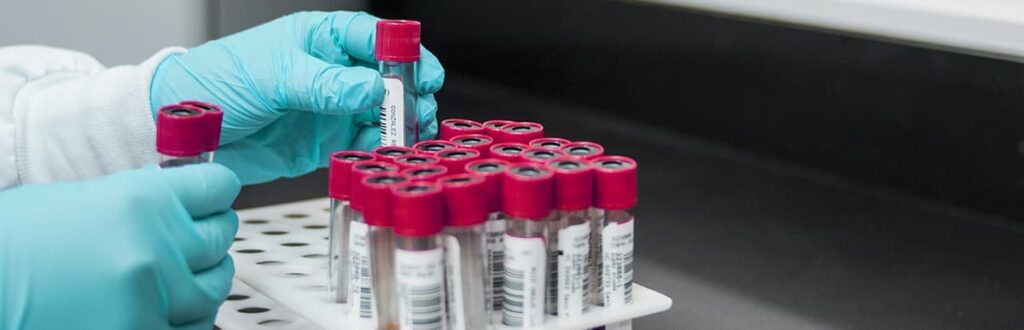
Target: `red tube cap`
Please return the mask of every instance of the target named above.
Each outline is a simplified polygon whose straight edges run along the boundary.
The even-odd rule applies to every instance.
[[[505,125],[501,130],[497,138],[498,142],[513,142],[526,144],[535,139],[544,137],[544,128],[541,124],[533,122],[516,122],[516,123]]]
[[[488,157],[489,149],[494,143],[494,139],[486,135],[480,134],[468,134],[454,137],[450,140],[457,148],[465,148],[477,150],[480,154],[482,158]]]
[[[379,161],[364,161],[353,165],[350,176],[350,205],[353,209],[363,212],[366,201],[366,195],[362,193],[362,179],[373,174],[391,174],[393,175],[398,173],[398,167],[390,163]]]
[[[441,122],[439,134],[439,139],[448,140],[461,135],[470,134],[484,134],[484,129],[482,124],[478,122],[466,119],[456,119],[446,119]]]
[[[503,178],[503,172],[511,166],[510,162],[498,159],[482,159],[473,161],[467,164],[465,168],[465,172],[476,174],[481,176],[485,179],[488,204],[488,212],[497,212],[501,211],[501,190]]]
[[[439,178],[449,174],[447,167],[439,164],[433,164],[431,165],[420,165],[404,169],[400,173],[407,176],[412,181],[436,182]]]
[[[513,163],[520,162],[522,153],[530,148],[524,144],[518,143],[498,143],[491,146],[489,153],[490,157],[492,158],[504,160]]]
[[[421,27],[420,22],[412,20],[381,20],[376,23],[375,54],[375,58],[379,61],[406,62],[414,62],[420,60],[420,33]]]
[[[595,199],[595,206],[602,209],[621,210],[632,208],[637,204],[637,163],[631,158],[620,156],[602,156],[592,160],[591,164],[594,169]]]
[[[207,150],[208,144],[206,137],[208,123],[204,117],[204,110],[193,106],[176,104],[162,107],[158,110],[157,121],[156,147],[159,154],[184,157],[197,156]]]
[[[593,168],[586,161],[568,157],[559,157],[548,162],[547,165],[554,172],[555,184],[555,208],[560,210],[573,211],[586,209],[592,206],[594,186],[593,179]]]
[[[586,160],[590,160],[603,155],[604,153],[604,148],[599,144],[593,142],[583,141],[577,141],[563,146],[561,150],[565,152],[568,156]]]
[[[206,127],[207,141],[206,150],[207,152],[216,151],[219,145],[223,117],[224,113],[220,107],[214,104],[200,101],[191,100],[187,101],[181,101],[181,105],[197,107],[204,111],[204,121],[206,121]]]
[[[507,120],[490,120],[482,123],[484,127],[484,134],[496,139],[500,133],[502,128],[507,125],[515,123],[515,121]]]
[[[394,163],[395,159],[402,156],[414,154],[417,152],[413,149],[408,147],[400,146],[380,146],[382,147],[375,148],[373,152],[378,158],[380,160]]]
[[[447,149],[451,149],[455,148],[454,144],[447,141],[441,140],[427,140],[416,143],[413,147],[417,153],[433,155],[439,152]]]
[[[540,221],[547,217],[551,212],[553,201],[554,185],[553,172],[544,165],[539,164],[519,163],[511,166],[504,174],[502,185],[502,210],[509,216]]]
[[[465,165],[471,161],[482,158],[479,152],[472,149],[456,148],[438,152],[437,157],[441,159],[441,164],[447,167],[449,174],[457,174],[465,172]]]
[[[329,196],[335,199],[346,200],[350,199],[351,177],[352,166],[357,163],[375,160],[375,155],[360,151],[339,151],[331,154],[329,165]]]
[[[394,160],[394,163],[399,166],[403,170],[412,167],[423,165],[433,165],[435,164],[440,165],[441,161],[438,157],[430,155],[422,154],[412,154],[399,157]]]
[[[522,152],[521,158],[523,161],[540,164],[547,164],[547,162],[553,159],[565,156],[564,152],[558,150],[543,148],[536,147],[532,147]]]
[[[570,141],[566,139],[554,137],[545,137],[541,138],[538,138],[530,141],[529,146],[532,147],[536,147],[540,148],[560,150],[562,146],[566,145],[570,143]]]
[[[488,203],[486,179],[480,175],[469,173],[450,175],[440,178],[439,183],[443,188],[446,206],[446,226],[453,226],[457,227],[477,225],[486,222],[488,211]]]
[[[409,182],[392,187],[391,196],[392,219],[395,233],[400,236],[413,237],[418,237],[436,235],[440,233],[443,227],[444,219],[444,204],[441,186],[435,183],[425,182]]]
[[[361,193],[365,196],[365,200],[363,214],[365,222],[370,225],[381,227],[388,227],[392,226],[392,221],[390,211],[391,188],[399,184],[404,183],[409,181],[407,177],[392,173],[376,173],[367,176],[361,180]]]

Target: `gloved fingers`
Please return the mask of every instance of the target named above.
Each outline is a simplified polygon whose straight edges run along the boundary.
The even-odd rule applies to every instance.
[[[420,140],[434,139],[436,137],[438,129],[438,125],[436,117],[438,106],[433,94],[424,94],[417,97],[417,107],[418,121],[420,133]]]
[[[417,89],[419,94],[432,94],[437,92],[442,88],[445,77],[445,71],[437,57],[432,52],[421,46],[421,58],[418,64],[417,71]]]
[[[286,109],[304,110],[324,114],[346,114],[363,112],[378,106],[382,102],[384,94],[383,82],[379,73],[374,70],[361,67],[348,67],[335,64],[329,64],[311,56],[294,56],[291,76],[280,82],[285,95],[285,102],[281,106]]]
[[[214,329],[215,322],[216,318],[216,314],[209,316],[186,324],[175,326],[171,329],[178,330],[207,330]]]
[[[238,177],[229,169],[222,165],[213,163],[161,169],[159,173],[159,178],[170,187],[184,207],[193,218],[203,217],[211,214],[228,210],[240,191],[241,185]]]
[[[205,218],[194,220],[194,228],[198,241],[181,247],[186,261],[193,272],[202,271],[218,264],[224,258],[233,242],[239,226],[237,214],[232,209],[224,212],[215,214]]]
[[[225,256],[216,266],[194,274],[189,280],[179,283],[181,287],[172,286],[168,288],[170,296],[169,313],[169,320],[172,325],[187,325],[214,315],[226,298],[230,291],[235,270],[233,260],[230,256]]]
[[[370,151],[380,145],[380,141],[381,135],[379,126],[371,126],[360,129],[355,138],[350,149],[365,151]]]

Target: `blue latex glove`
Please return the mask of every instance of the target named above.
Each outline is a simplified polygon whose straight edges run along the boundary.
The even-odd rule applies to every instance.
[[[151,106],[154,112],[159,106],[191,99],[219,104],[225,109],[221,145],[215,159],[233,169],[246,184],[300,175],[327,165],[329,154],[338,150],[353,149],[368,150],[379,145],[379,106],[383,98],[383,84],[373,55],[376,18],[364,13],[342,12],[303,12],[287,16],[192,49],[187,53],[170,57],[161,64],[154,75],[151,90]],[[420,94],[417,101],[421,135],[431,139],[437,131],[435,94],[443,84],[444,70],[434,55],[423,48],[419,65],[417,88]]]
[[[229,293],[234,266],[227,252],[237,231],[239,221],[230,206],[241,188],[237,177],[226,167],[216,164],[204,164],[169,169],[145,168],[81,182],[27,185],[0,192],[0,329],[211,329],[218,308]]]

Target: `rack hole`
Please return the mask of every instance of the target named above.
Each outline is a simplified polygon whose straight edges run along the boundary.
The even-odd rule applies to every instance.
[[[243,237],[235,237],[234,240],[236,242],[240,241],[244,241],[247,239]]]
[[[317,224],[319,225],[307,225],[303,226],[303,228],[310,229],[325,229],[329,227],[326,225],[321,225]]]
[[[269,311],[270,309],[262,307],[246,307],[244,308],[238,309],[238,312],[245,313],[249,314],[262,313]]]
[[[285,214],[284,217],[291,219],[301,219],[306,218],[310,215],[306,214],[298,213],[291,213],[289,214]]]
[[[307,254],[302,256],[302,257],[307,258],[316,259],[320,258],[324,258],[327,256],[324,254],[314,253],[316,254]]]
[[[256,263],[259,265],[270,266],[283,264],[284,263],[283,261],[273,260],[266,260],[264,261],[260,261]]]
[[[261,233],[265,235],[277,236],[280,235],[284,235],[288,233],[287,231],[265,231]]]
[[[230,294],[226,299],[226,300],[231,301],[237,301],[249,299],[250,297],[246,295],[238,294]]]
[[[286,242],[288,243],[284,243],[280,244],[283,246],[290,247],[298,247],[310,245],[308,243],[300,242]]]
[[[283,326],[291,324],[291,322],[286,320],[274,319],[271,319],[267,320],[259,321],[258,324],[264,326],[269,326],[274,327],[279,326]]]
[[[264,252],[264,250],[258,249],[242,249],[240,250],[236,250],[236,252],[240,253],[251,254],[260,253]]]
[[[248,224],[255,224],[253,225],[264,224],[269,223],[269,220],[263,219],[252,219],[248,220],[244,220],[243,223]]]

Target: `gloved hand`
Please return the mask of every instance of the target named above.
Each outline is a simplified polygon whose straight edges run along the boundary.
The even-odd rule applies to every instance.
[[[327,165],[329,154],[337,150],[352,149],[368,150],[379,145],[378,115],[383,96],[383,84],[373,55],[376,18],[364,13],[342,12],[302,12],[283,17],[236,34],[198,46],[184,54],[168,57],[154,73],[151,90],[151,107],[153,111],[163,105],[191,99],[219,104],[225,111],[221,143],[215,159],[233,169],[245,184],[268,181],[284,176],[297,176]],[[432,94],[441,89],[445,73],[436,57],[424,48],[419,62],[417,88],[420,94],[417,101],[421,135],[430,138],[436,135],[437,125],[435,116],[437,105]]]
[[[218,308],[229,292],[234,269],[232,259],[226,254],[238,229],[237,215],[229,208],[241,188],[237,177],[226,167],[216,164],[201,164],[169,169],[145,168],[80,182],[28,185],[0,192],[0,329],[211,329]]]

